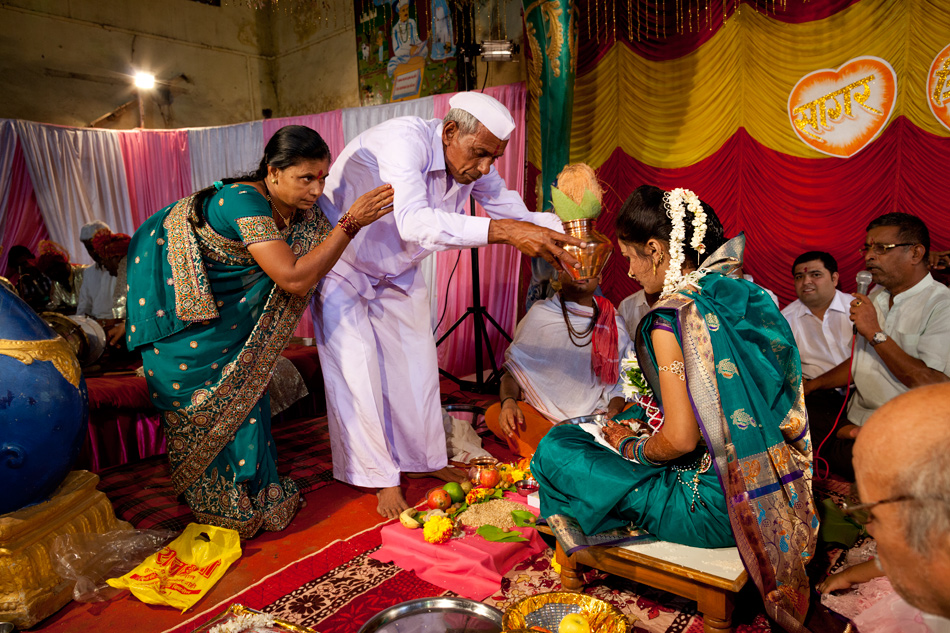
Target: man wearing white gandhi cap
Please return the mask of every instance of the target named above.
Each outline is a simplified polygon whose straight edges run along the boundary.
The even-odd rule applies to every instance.
[[[385,183],[393,184],[395,211],[361,230],[316,291],[312,305],[316,339],[325,382],[334,477],[350,484],[377,489],[379,514],[392,518],[408,507],[400,488],[400,474],[428,473],[449,481],[462,481],[463,473],[448,467],[440,400],[437,357],[430,321],[428,292],[418,264],[432,251],[477,247],[492,243],[511,244],[529,256],[542,256],[553,264],[579,265],[560,245],[583,243],[563,233],[561,223],[554,214],[529,212],[518,193],[508,190],[492,163],[503,154],[515,123],[505,106],[487,95],[471,92],[454,95],[449,102],[451,108],[443,120],[399,117],[375,126],[351,141],[332,165],[320,205],[332,223],[361,194]],[[491,217],[465,215],[463,206],[471,194]]]

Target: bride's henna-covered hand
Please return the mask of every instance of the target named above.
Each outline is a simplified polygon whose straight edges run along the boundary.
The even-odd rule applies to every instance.
[[[637,434],[628,427],[609,420],[603,428],[603,434],[604,438],[609,444],[615,448],[617,448],[619,444],[624,438],[637,435]]]

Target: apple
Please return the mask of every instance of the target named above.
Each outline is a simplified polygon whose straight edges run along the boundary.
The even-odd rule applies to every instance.
[[[478,485],[488,488],[495,488],[501,481],[501,473],[496,469],[490,468],[488,469],[479,469],[478,474]]]
[[[448,492],[441,488],[437,488],[430,491],[427,496],[427,505],[432,509],[444,510],[448,508],[452,505],[452,499]]]

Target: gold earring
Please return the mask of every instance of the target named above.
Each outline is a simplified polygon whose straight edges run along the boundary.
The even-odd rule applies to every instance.
[[[654,259],[653,262],[653,275],[656,276],[657,272],[657,267],[658,265],[657,260]]]
[[[272,178],[272,183],[275,184],[277,184],[277,180],[275,177],[273,180]]]

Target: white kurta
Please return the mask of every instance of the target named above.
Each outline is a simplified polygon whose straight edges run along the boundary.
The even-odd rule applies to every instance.
[[[114,296],[117,278],[111,275],[106,268],[99,265],[94,265],[87,268],[84,274],[83,281],[77,301],[76,314],[90,316],[97,319],[113,319]]]
[[[938,282],[929,274],[911,288],[893,297],[893,306],[889,306],[890,294],[882,288],[870,296],[884,332],[907,354],[922,361],[930,368],[946,374],[950,371],[950,289]],[[893,375],[867,340],[860,336],[856,345],[852,371],[856,392],[849,406],[848,419],[855,424],[862,425],[875,410],[896,396],[908,391],[908,387]]]
[[[447,465],[441,410],[435,341],[430,326],[428,295],[418,263],[433,251],[487,245],[490,220],[461,213],[470,194],[482,205],[491,217],[523,220],[561,231],[561,222],[552,214],[530,213],[517,193],[508,190],[495,168],[472,185],[458,185],[446,171],[441,137],[442,121],[401,116],[369,129],[348,144],[331,168],[321,205],[332,223],[363,193],[386,182],[394,185],[394,212],[362,229],[318,288],[313,301],[315,336],[326,386],[334,477],[352,484],[369,487],[398,486],[400,472],[431,472]]]
[[[835,289],[835,295],[821,320],[816,316],[799,299],[791,303],[781,312],[790,326],[800,353],[803,379],[813,379],[836,367],[850,356],[852,336],[852,323],[850,319],[850,309],[851,295]]]
[[[651,308],[645,296],[645,291],[642,289],[625,298],[620,302],[616,309],[618,314],[622,317],[625,323],[627,332],[631,340],[635,340],[637,327],[642,319]]]
[[[506,351],[506,367],[522,389],[522,398],[554,423],[567,419],[605,411],[612,397],[623,397],[622,378],[614,384],[606,384],[593,372],[591,360],[591,346],[577,347],[571,340],[562,311],[560,296],[536,302],[518,325],[512,343]],[[590,324],[594,309],[568,301],[568,316],[575,331],[584,331]],[[623,359],[632,347],[623,319],[618,315],[616,319],[618,331],[618,358]],[[582,341],[590,342],[589,335]]]

